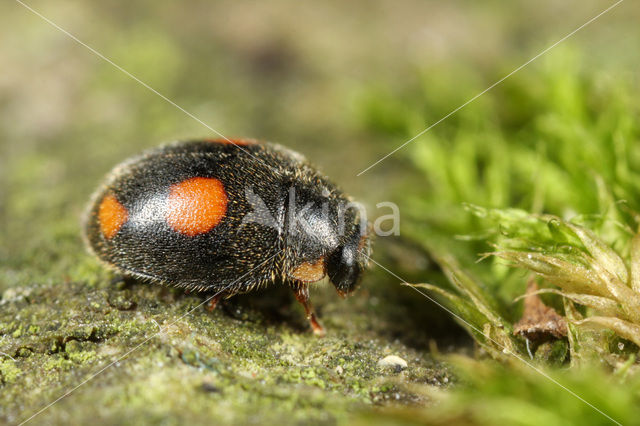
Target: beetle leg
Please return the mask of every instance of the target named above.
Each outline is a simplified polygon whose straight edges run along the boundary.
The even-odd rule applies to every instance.
[[[307,318],[309,321],[313,331],[315,335],[320,336],[325,336],[325,331],[321,324],[318,322],[309,297],[309,287],[307,284],[297,283],[292,285],[292,287],[295,296],[298,302],[302,304],[305,310]]]
[[[224,297],[224,293],[220,292],[211,297],[207,302],[207,310],[211,312],[215,309],[219,301]]]

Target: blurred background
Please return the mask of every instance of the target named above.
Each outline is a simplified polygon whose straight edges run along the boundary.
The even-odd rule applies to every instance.
[[[32,1],[27,4],[224,135],[232,137],[250,137],[278,142],[300,151],[354,197],[367,203],[375,216],[375,203],[384,200],[399,202],[415,188],[423,188],[425,179],[406,163],[411,150],[403,150],[357,178],[360,171],[612,4],[602,0],[556,2],[386,1],[323,2],[312,6],[295,2],[241,2],[229,1],[151,2]],[[2,289],[38,275],[65,272],[80,252],[79,221],[86,201],[105,173],[122,160],[146,148],[177,139],[216,136],[209,130],[14,1],[0,5],[0,152],[1,169],[0,194]],[[545,91],[544,65],[574,55],[573,73],[605,75],[608,79],[637,78],[639,6],[632,2],[625,2],[510,78],[511,87],[529,86],[533,92]],[[491,122],[504,113],[516,116],[515,126],[527,123],[527,108],[511,97],[511,104],[487,96],[466,110],[479,121]],[[458,114],[432,130],[446,139],[460,122]]]
[[[268,2],[206,1],[171,2],[118,0],[109,2],[29,0],[29,6],[225,136],[254,138],[281,143],[302,153],[349,194],[367,205],[370,216],[389,213],[374,208],[380,201],[393,201],[401,207],[401,238],[378,238],[374,258],[408,280],[446,282],[429,257],[431,250],[452,252],[482,278],[492,277],[496,297],[509,302],[513,320],[521,308],[510,303],[524,288],[524,274],[507,274],[503,268],[475,266],[478,254],[489,249],[484,242],[455,239],[478,231],[478,224],[462,207],[467,202],[489,207],[516,207],[563,216],[600,213],[602,198],[592,172],[615,180],[613,194],[637,207],[640,181],[616,165],[615,158],[625,157],[631,165],[640,165],[637,92],[640,82],[640,4],[626,0],[394,155],[357,177],[364,169],[615,3],[601,0],[531,1],[329,1],[310,3],[277,0]],[[15,1],[0,4],[0,293],[27,286],[75,282],[106,287],[107,275],[83,250],[80,219],[91,194],[111,167],[142,150],[179,139],[218,137],[215,133]],[[336,315],[338,325],[347,315],[376,316],[367,330],[376,336],[426,352],[432,337],[456,350],[470,343],[444,312],[422,297],[398,285],[398,280],[375,267],[354,299],[337,306],[330,289],[320,290],[319,303]],[[540,157],[550,161],[538,168]]]

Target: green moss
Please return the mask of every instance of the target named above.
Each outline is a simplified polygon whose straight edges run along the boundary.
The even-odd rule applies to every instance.
[[[58,354],[53,354],[52,356],[48,357],[42,365],[43,371],[48,372],[54,372],[58,373],[70,370],[74,364],[67,358],[62,355]]]
[[[436,389],[423,389],[425,396],[436,402],[427,409],[411,408],[363,415],[358,424],[427,424],[446,425],[450,424],[491,425],[503,423],[522,425],[538,424],[542,420],[551,425],[574,424],[605,425],[616,424],[638,424],[637,405],[640,401],[640,382],[637,376],[622,378],[613,376],[593,365],[579,371],[579,375],[569,370],[548,370],[541,367],[548,378],[541,380],[539,373],[517,361],[507,365],[490,362],[480,362],[460,357],[450,358],[457,372],[466,385],[445,393]]]
[[[16,365],[16,361],[7,357],[5,354],[0,361],[0,377],[2,384],[10,384],[15,382],[22,373],[22,372]]]
[[[621,28],[637,29],[634,13],[618,15],[627,25],[603,25],[603,46],[591,45],[583,31],[572,48],[554,49],[361,177],[354,175],[524,62],[523,52],[536,52],[545,38],[557,39],[557,22],[526,2],[448,4],[413,2],[389,8],[367,2],[320,2],[312,6],[278,2],[264,6],[208,2],[185,8],[181,3],[147,1],[74,3],[71,16],[54,3],[42,3],[42,12],[220,132],[281,142],[303,153],[357,199],[372,205],[389,198],[402,206],[402,238],[377,240],[375,259],[405,279],[451,288],[426,251],[437,248],[452,253],[487,285],[480,315],[469,309],[479,322],[491,315],[492,334],[510,341],[509,326],[520,314],[512,299],[524,289],[524,277],[492,261],[475,264],[477,253],[488,250],[483,238],[460,242],[455,235],[477,236],[481,221],[463,209],[464,202],[490,207],[517,207],[536,212],[593,214],[623,198],[636,208],[639,158],[633,144],[638,138],[636,87],[621,71],[636,55],[638,37],[610,38]],[[205,127],[61,34],[24,8],[0,5],[5,43],[0,44],[0,55],[5,61],[0,86],[0,422],[16,424],[90,378],[87,382],[35,419],[50,424],[247,424],[346,424],[358,410],[377,413],[399,407],[432,406],[431,391],[457,384],[471,409],[489,412],[510,407],[509,391],[526,407],[526,390],[545,386],[514,369],[487,375],[487,389],[475,381],[457,382],[446,365],[431,356],[439,350],[470,353],[469,342],[443,311],[378,268],[371,269],[354,297],[340,301],[331,288],[319,285],[312,296],[328,335],[321,340],[310,334],[304,314],[285,289],[276,287],[229,301],[211,314],[201,307],[202,297],[143,283],[113,282],[112,274],[85,252],[82,241],[82,215],[90,196],[110,167],[146,148],[177,139],[214,135]],[[576,347],[607,349],[620,377],[635,374],[637,348],[627,341],[571,328]],[[617,250],[624,245],[618,216],[599,215],[601,235]],[[378,368],[377,361],[392,353],[408,361],[408,369],[399,373]],[[550,365],[563,356],[565,347],[541,345],[534,355]],[[637,401],[621,386],[612,393],[624,408]],[[571,1],[574,16],[591,15],[588,3]],[[552,404],[554,389],[541,392],[541,401]],[[598,389],[594,374],[579,389]],[[592,363],[600,354],[582,350],[580,356]],[[613,74],[594,76],[605,64],[612,67]]]
[[[568,357],[569,349],[567,343],[563,340],[557,340],[552,342],[546,342],[537,347],[535,353],[535,360],[541,364],[554,366],[558,367],[563,365]]]

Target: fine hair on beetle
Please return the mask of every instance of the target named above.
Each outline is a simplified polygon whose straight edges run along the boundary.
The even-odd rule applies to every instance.
[[[391,214],[377,217],[372,227],[363,205],[354,201],[298,153],[281,145],[249,139],[206,139],[181,141],[151,149],[116,166],[94,194],[86,214],[85,231],[88,247],[100,260],[125,275],[195,291],[215,293],[208,305],[213,310],[219,300],[250,292],[278,281],[286,282],[304,308],[314,333],[321,335],[325,331],[317,320],[309,298],[309,286],[327,277],[340,296],[345,297],[357,288],[369,263],[372,233],[383,236],[399,233],[399,210],[395,204],[385,201],[375,206],[391,208]],[[390,220],[393,225],[383,230],[381,224]]]
[[[347,213],[351,210],[355,212],[355,216],[360,219],[356,222],[359,229],[358,235],[363,236],[373,231],[375,235],[382,236],[399,235],[399,210],[396,204],[388,201],[376,204],[376,207],[391,207],[391,214],[378,217],[374,223],[368,222],[367,212],[364,204],[353,200],[332,202],[327,199],[321,203],[319,211],[320,217],[324,219],[323,223],[331,223],[333,232],[340,237],[353,231],[347,228]],[[253,209],[242,219],[242,224],[255,223],[283,232],[285,227],[287,232],[293,235],[302,231],[313,235],[316,224],[309,223],[309,211],[313,210],[317,212],[315,201],[309,201],[299,208],[296,203],[296,187],[290,186],[288,193],[288,199],[285,223],[276,220],[273,213],[259,195],[254,192],[252,187],[245,188],[245,197]],[[387,230],[382,230],[382,223],[386,220],[391,220],[392,226]],[[325,189],[322,195],[329,196],[329,192]]]

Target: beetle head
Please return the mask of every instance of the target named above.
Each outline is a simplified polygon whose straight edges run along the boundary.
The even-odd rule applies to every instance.
[[[356,288],[363,273],[367,266],[370,253],[370,243],[366,224],[361,227],[359,222],[354,222],[353,226],[344,244],[340,246],[329,255],[327,262],[327,270],[329,278],[339,294],[344,298]]]

